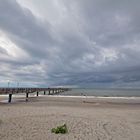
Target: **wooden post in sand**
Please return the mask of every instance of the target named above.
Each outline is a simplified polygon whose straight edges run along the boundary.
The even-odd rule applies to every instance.
[[[53,89],[52,92],[53,95],[55,93],[55,89]]]
[[[12,97],[12,93],[10,93],[9,96],[8,102],[11,103]]]
[[[26,101],[28,101],[28,97],[29,93],[27,91],[26,96]]]
[[[37,90],[37,97],[39,93]]]
[[[51,91],[49,87],[48,89],[48,95],[52,94],[51,93]]]

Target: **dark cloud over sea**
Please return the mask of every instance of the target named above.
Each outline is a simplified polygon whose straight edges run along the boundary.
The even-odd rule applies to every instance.
[[[57,86],[64,85],[86,87],[140,87],[140,7],[140,0],[120,0],[116,1],[110,0],[73,0],[69,1],[65,0],[18,0],[0,0],[0,80],[1,86],[6,86],[9,80],[14,87],[16,83],[19,82],[21,86]]]

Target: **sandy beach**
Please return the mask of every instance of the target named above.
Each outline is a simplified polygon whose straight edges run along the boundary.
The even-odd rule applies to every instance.
[[[10,104],[6,103],[0,103],[0,140],[140,140],[140,98],[134,99],[128,99],[96,98],[64,97],[41,96],[39,97],[31,97],[28,102],[21,98]],[[57,134],[51,133],[51,128],[64,124],[65,122],[68,128],[68,134]]]

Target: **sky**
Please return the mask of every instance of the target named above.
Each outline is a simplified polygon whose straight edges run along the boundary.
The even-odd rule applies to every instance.
[[[136,88],[140,87],[140,0],[61,0],[0,0],[0,86],[13,86],[29,86],[37,87],[60,86],[85,87],[120,87]]]

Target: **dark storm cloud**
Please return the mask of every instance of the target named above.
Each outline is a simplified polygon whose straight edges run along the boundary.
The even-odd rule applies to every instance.
[[[0,2],[0,33],[10,40],[16,46],[15,49],[19,54],[10,53],[5,47],[0,44],[0,63],[2,67],[0,71],[0,78],[5,80],[9,79],[10,80],[16,79],[20,81],[27,81],[35,85],[41,86],[50,85],[66,85],[89,86],[107,86],[111,87],[120,86],[127,86],[132,87],[140,85],[140,54],[140,18],[139,11],[140,2],[136,0],[131,1],[123,0],[114,1],[110,0],[82,0],[78,1],[70,0],[72,1],[61,0],[57,5],[56,10],[54,7],[47,9],[44,8],[50,3],[50,1],[40,1],[45,4],[40,8],[38,13],[33,10],[31,6],[23,7],[20,1],[12,0],[5,0]],[[31,1],[33,6],[38,7],[35,1]],[[48,14],[54,16],[52,19],[45,15]],[[57,1],[51,1],[50,7],[51,6]],[[61,14],[63,8],[65,12]],[[24,55],[20,57],[22,55],[22,51],[24,51]],[[17,51],[16,47],[21,49]],[[43,8],[47,11],[46,12],[42,10]],[[40,17],[37,15],[41,14]]]
[[[130,1],[125,0],[123,1],[118,0],[120,1],[104,0],[106,1],[98,0],[100,1],[95,0],[93,1],[90,0],[86,1],[80,1],[80,6],[76,6],[80,9],[80,13],[82,13],[82,17],[85,21],[87,23],[87,35],[93,39],[99,44],[105,47],[114,46],[114,47],[118,47],[124,44],[131,42],[135,37],[139,37],[140,33],[140,29],[139,26],[140,22],[139,17],[140,17],[139,12],[139,7],[140,5],[138,0]],[[79,4],[78,2],[77,5]]]
[[[52,39],[49,33],[49,24],[47,23],[44,25],[32,15],[32,13],[27,9],[23,8],[14,0],[4,0],[6,1],[2,1],[0,5],[0,26],[2,31],[6,32],[6,33],[10,39],[12,39],[13,42],[27,51],[27,52],[36,57],[40,57],[43,55],[45,55],[43,48],[50,45],[47,44],[51,43]]]

